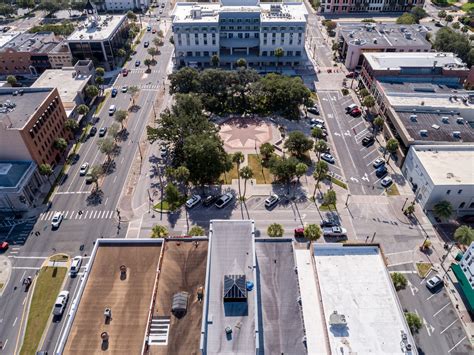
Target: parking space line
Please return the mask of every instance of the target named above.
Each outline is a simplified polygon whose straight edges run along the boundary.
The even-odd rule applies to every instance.
[[[369,155],[374,154],[372,153],[379,151],[376,149],[374,149],[368,153],[364,156],[363,155],[363,159],[366,159]]]
[[[459,321],[459,319],[457,319],[455,320],[442,331],[439,333],[442,334],[450,328],[455,323]]]
[[[356,125],[351,127],[351,129],[354,129],[365,122],[361,121],[360,122],[356,124]]]
[[[435,293],[433,294],[426,299],[426,301],[430,300],[432,298],[438,294],[439,293]]]
[[[420,284],[422,284],[428,277],[433,270],[434,269],[430,269],[430,270],[425,277],[421,280]]]
[[[449,350],[448,349],[448,353],[449,353],[453,350],[468,337],[466,336],[465,336],[457,343]]]
[[[434,314],[433,313],[433,317],[435,317],[444,309],[449,305],[452,303],[450,302],[448,303],[440,309]]]

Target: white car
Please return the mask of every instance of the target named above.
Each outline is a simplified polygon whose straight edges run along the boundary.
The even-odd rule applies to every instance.
[[[216,202],[215,205],[218,208],[222,208],[230,202],[234,197],[234,196],[232,193],[228,192],[220,197]]]
[[[86,174],[89,169],[89,164],[90,163],[86,162],[85,163],[81,165],[80,170],[80,176],[82,176],[86,175]]]
[[[55,304],[53,310],[53,315],[57,316],[61,316],[63,313],[66,307],[69,297],[69,291],[64,290],[59,293],[59,294],[55,302]]]
[[[114,114],[116,110],[116,106],[114,105],[110,105],[108,112],[110,116]]]
[[[124,85],[121,89],[122,93],[126,93],[128,90],[128,86]]]
[[[276,204],[280,199],[277,194],[272,194],[272,195],[268,197],[265,201],[265,206],[266,208],[270,208]]]
[[[376,170],[377,169],[380,167],[385,164],[385,160],[382,158],[378,158],[374,161],[373,166]]]
[[[316,125],[320,125],[324,127],[325,125],[325,121],[320,119],[319,119],[314,118],[310,120],[310,123]]]
[[[381,185],[384,187],[389,187],[393,182],[392,178],[388,176],[383,179],[382,178]]]
[[[442,278],[438,275],[435,276],[426,281],[426,287],[431,290],[434,291],[440,287],[444,286],[444,282]]]
[[[191,208],[198,204],[201,200],[201,196],[197,195],[193,195],[191,198],[186,201],[186,206],[187,208]]]
[[[321,159],[329,163],[333,164],[335,163],[335,159],[334,158],[331,154],[327,153],[325,153],[321,155]]]
[[[60,225],[63,219],[63,214],[60,212],[55,212],[53,216],[51,224],[52,224],[52,227],[56,229],[59,228]]]
[[[74,257],[71,264],[70,273],[71,276],[74,276],[78,274],[82,263],[82,258],[81,256],[78,256]]]

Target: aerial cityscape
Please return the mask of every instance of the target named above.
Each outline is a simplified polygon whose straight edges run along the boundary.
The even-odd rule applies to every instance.
[[[474,354],[474,0],[20,0],[0,1],[0,355],[102,354],[137,355],[247,354],[310,355],[384,354],[439,355]]]

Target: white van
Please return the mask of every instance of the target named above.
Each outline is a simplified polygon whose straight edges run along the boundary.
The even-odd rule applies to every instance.
[[[71,276],[74,276],[78,274],[82,263],[82,258],[81,256],[78,256],[74,257],[71,264],[70,273]]]
[[[116,110],[116,106],[114,105],[110,105],[109,110],[109,112],[108,110],[110,116],[114,114]]]

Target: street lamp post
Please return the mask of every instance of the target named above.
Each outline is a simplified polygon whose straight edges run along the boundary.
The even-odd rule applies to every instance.
[[[345,203],[346,208],[348,206],[348,202],[349,198],[351,195],[352,194],[348,194],[345,202]]]
[[[404,203],[402,208],[400,209],[403,211],[407,202],[409,198],[407,197]]]

